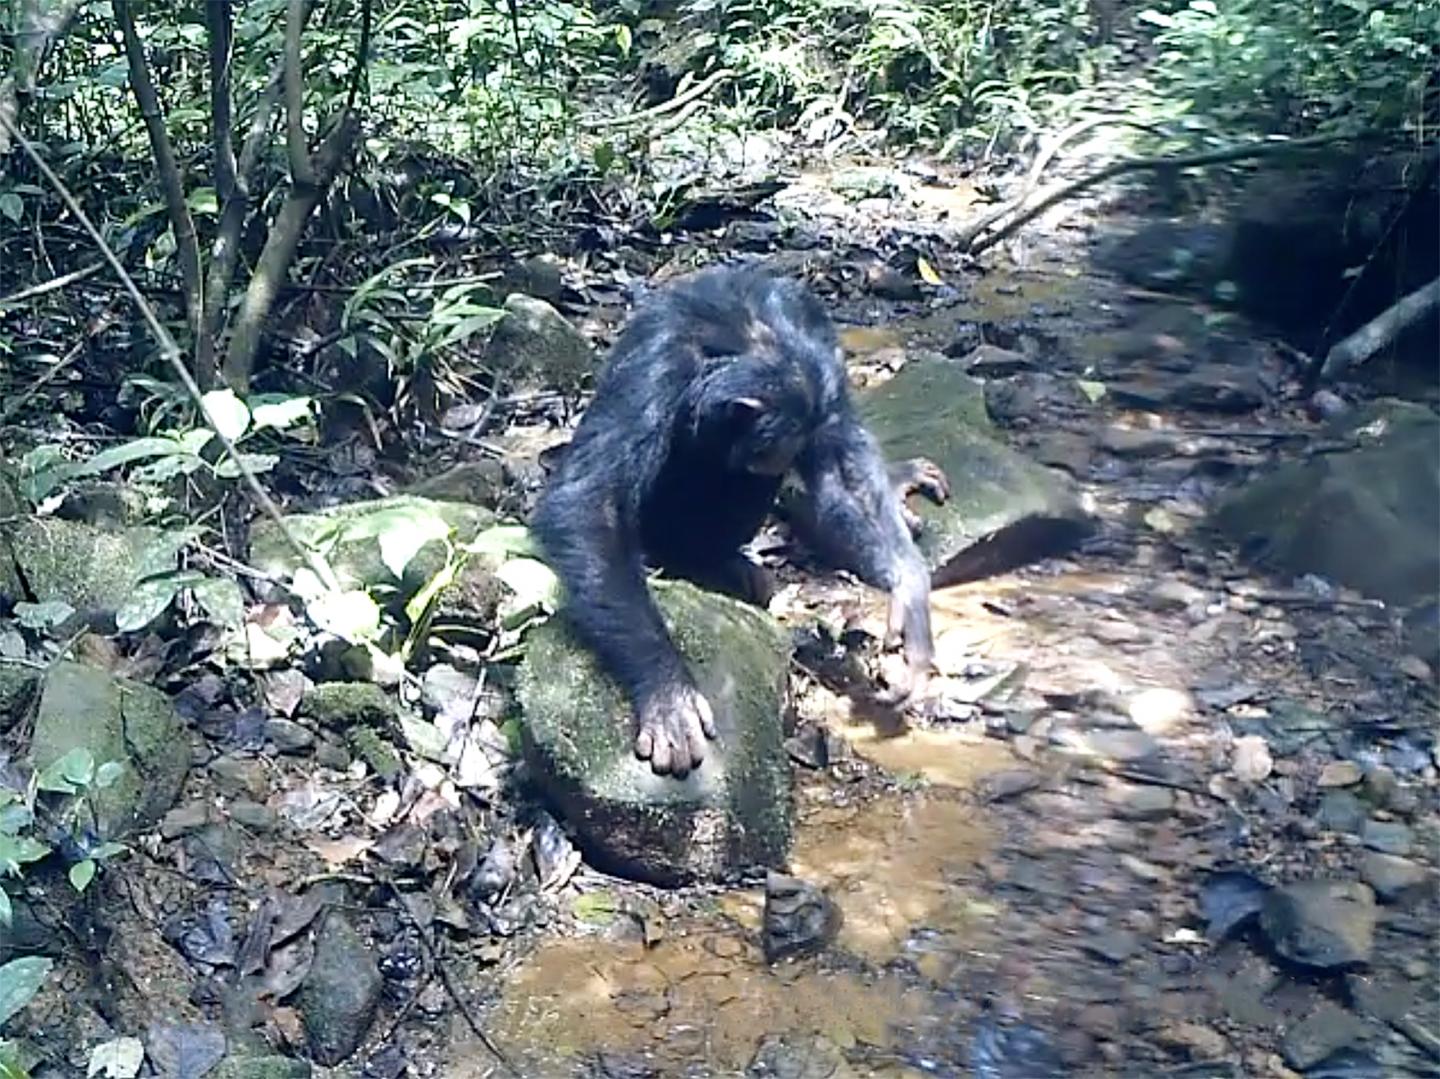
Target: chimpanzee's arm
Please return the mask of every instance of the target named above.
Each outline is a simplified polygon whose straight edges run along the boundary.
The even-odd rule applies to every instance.
[[[639,517],[645,493],[653,486],[669,448],[667,428],[676,407],[666,399],[663,378],[644,383],[623,352],[610,376],[621,382],[591,408],[546,490],[531,523],[536,536],[565,590],[565,615],[582,643],[594,653],[604,670],[618,682],[638,715],[636,750],[658,773],[684,774],[703,760],[705,738],[716,734],[710,706],[696,688],[663,623],[646,584]]]
[[[929,608],[930,574],[916,546],[878,445],[845,401],[841,400],[815,434],[797,464],[807,491],[806,537],[826,559],[890,595],[888,630],[891,639],[901,639],[913,683],[901,691],[908,692],[922,683],[934,657]]]

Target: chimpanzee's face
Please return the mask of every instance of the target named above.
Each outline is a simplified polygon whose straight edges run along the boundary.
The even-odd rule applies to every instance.
[[[807,433],[799,421],[774,404],[761,405],[749,412],[747,423],[737,431],[730,446],[729,455],[730,466],[736,470],[764,476],[780,476],[790,469],[804,447]]]

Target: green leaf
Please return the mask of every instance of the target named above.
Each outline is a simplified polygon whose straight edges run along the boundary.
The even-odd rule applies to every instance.
[[[40,603],[16,603],[14,609],[17,620],[22,627],[35,631],[43,631],[62,624],[75,613],[75,609],[62,600],[50,600]]]
[[[124,773],[124,765],[117,761],[107,761],[99,766],[96,771],[93,785],[98,789],[107,789],[115,783]]]
[[[535,557],[539,557],[540,552],[528,528],[522,525],[502,525],[491,527],[479,533],[468,543],[461,547],[466,553],[489,553]]]
[[[0,193],[0,214],[7,218],[14,223],[19,224],[23,216],[24,208],[23,201],[20,196],[12,191]]]
[[[252,418],[255,430],[268,428],[283,430],[311,418],[314,408],[314,398],[307,396],[293,396],[268,395],[251,399]]]
[[[167,609],[182,586],[176,574],[145,579],[138,584],[115,614],[116,628],[121,632],[135,632],[149,624],[157,618]]]
[[[450,535],[450,526],[438,516],[427,514],[415,514],[401,527],[390,527],[378,535],[378,542],[381,559],[398,580],[402,578],[407,567],[416,554],[427,544],[434,541],[443,541]]]
[[[439,729],[433,723],[402,714],[399,720],[402,732],[412,750],[422,757],[438,762],[443,762],[445,758],[446,741]]]
[[[23,829],[33,824],[34,817],[30,808],[22,802],[14,801],[0,807],[0,838],[16,836]]]
[[[63,794],[73,794],[79,786],[88,785],[94,774],[95,763],[93,754],[85,746],[76,746],[41,771],[36,778],[38,789]]]
[[[13,909],[11,901],[7,892],[0,886],[0,928],[9,928],[13,922]]]
[[[1075,384],[1092,404],[1100,401],[1107,394],[1107,389],[1104,383],[1098,381],[1079,379]]]
[[[86,859],[71,866],[68,875],[70,882],[77,893],[83,893],[92,881],[96,873],[97,867],[96,863],[90,859]]]
[[[53,961],[43,957],[23,957],[9,962],[0,967],[0,1027],[21,1010],[36,994],[53,967]]]
[[[229,627],[236,627],[242,624],[244,619],[244,598],[238,584],[233,580],[226,578],[207,578],[192,585],[191,591],[197,601],[215,623]]]
[[[620,908],[619,903],[615,896],[606,891],[591,891],[577,896],[572,903],[572,911],[578,920],[594,925],[601,926],[612,924]]]
[[[51,853],[50,847],[31,836],[0,835],[0,876],[9,875],[17,875],[23,865],[39,861]]]
[[[91,853],[92,860],[100,862],[128,852],[129,848],[124,844],[110,841],[99,844]]]
[[[96,475],[135,461],[178,453],[181,448],[175,439],[161,437],[146,437],[133,440],[100,452],[76,467],[74,475]]]
[[[558,605],[560,590],[558,578],[550,567],[536,559],[516,557],[502,563],[495,574],[511,591],[513,595],[500,604],[501,623],[507,628],[513,628],[542,610],[555,610]]]
[[[133,1079],[139,1073],[145,1054],[142,1042],[137,1037],[119,1037],[95,1047],[90,1056],[87,1071],[87,1079],[101,1074],[105,1079]]]
[[[16,1043],[6,1040],[0,1039],[0,1079],[31,1079],[30,1075],[23,1065],[19,1047]]]
[[[408,619],[413,623],[418,623],[437,595],[452,583],[455,578],[458,566],[454,560],[448,560],[443,567],[426,582],[406,604],[405,612]]]
[[[278,456],[269,454],[247,453],[241,453],[240,458],[253,474],[259,474],[270,471],[279,461]],[[217,476],[234,479],[240,477],[240,471],[234,459],[227,456],[217,464],[214,471]]]
[[[362,589],[340,592],[325,591],[307,604],[307,614],[321,628],[351,643],[358,644],[376,639],[379,635],[381,623],[381,611],[373,598]]]
[[[207,392],[202,399],[207,420],[211,427],[233,442],[239,439],[250,426],[251,418],[249,409],[229,387]]]

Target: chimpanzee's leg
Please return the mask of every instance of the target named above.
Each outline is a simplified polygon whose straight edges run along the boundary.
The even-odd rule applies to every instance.
[[[896,687],[900,698],[923,687],[933,658],[929,605],[930,573],[915,546],[902,507],[877,444],[846,404],[839,406],[817,432],[798,463],[808,502],[803,512],[808,540],[822,557],[890,595],[887,629],[888,643],[902,642],[910,676],[909,685]]]

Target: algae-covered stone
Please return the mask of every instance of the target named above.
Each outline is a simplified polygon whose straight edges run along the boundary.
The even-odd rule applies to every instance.
[[[310,687],[301,701],[300,714],[326,728],[334,730],[343,730],[359,725],[382,728],[394,722],[398,715],[396,705],[382,688],[370,682],[323,682]]]
[[[30,756],[36,768],[42,770],[79,746],[89,750],[97,766],[114,760],[122,765],[121,775],[110,787],[92,791],[101,833],[111,838],[153,826],[174,803],[189,768],[191,752],[186,729],[165,694],[145,684],[113,677],[102,670],[64,661],[53,666],[46,675],[34,727]]]
[[[486,349],[485,362],[493,370],[511,379],[555,387],[567,392],[576,389],[597,367],[594,351],[586,338],[548,302],[517,292],[507,297],[504,304],[504,315],[496,325]]]
[[[1223,500],[1212,519],[1221,531],[1264,567],[1288,575],[1319,574],[1391,604],[1409,605],[1434,592],[1440,571],[1440,418],[1424,406],[1398,401],[1379,401],[1331,423],[1327,435],[1353,442],[1354,447],[1284,464]]]
[[[425,539],[406,564],[394,598],[401,605],[444,566],[448,553],[443,537],[448,533],[451,543],[466,543],[494,522],[494,513],[483,507],[459,502],[435,500],[401,494],[382,499],[352,503],[311,514],[286,515],[285,526],[301,544],[321,552],[345,588],[396,584],[396,578],[382,555],[386,545],[404,551],[416,540]],[[260,571],[288,581],[303,564],[273,521],[263,517],[252,524],[250,560]]]
[[[590,653],[577,644],[561,619],[553,619],[529,633],[519,684],[526,754],[542,789],[575,831],[577,840],[594,865],[623,875],[662,884],[725,879],[754,868],[782,865],[791,835],[790,774],[782,727],[790,649],[788,636],[765,612],[677,581],[655,585],[654,594],[671,634],[715,712],[719,735],[708,746],[704,764],[683,780],[658,776],[634,754],[632,709],[613,682],[600,673]]]
[[[145,527],[110,530],[75,521],[46,517],[32,517],[21,521],[8,533],[13,559],[36,602],[63,601],[88,620],[108,620],[130,600],[142,578],[175,570],[183,537],[176,533]]]
[[[1073,484],[1059,473],[1033,462],[997,439],[985,411],[983,384],[968,375],[960,365],[940,355],[918,353],[891,379],[857,396],[857,407],[890,462],[925,456],[940,466],[950,479],[951,498],[940,508],[917,496],[910,500],[925,524],[918,543],[939,585],[1001,572],[1026,562],[1056,554],[1080,541],[1090,529],[1090,519],[1079,503]]]

